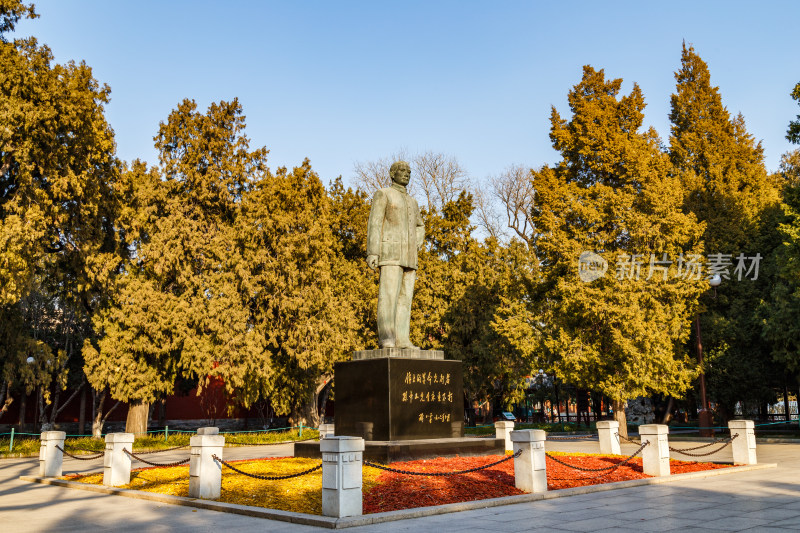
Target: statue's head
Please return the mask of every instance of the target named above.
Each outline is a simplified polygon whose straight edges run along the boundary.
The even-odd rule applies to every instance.
[[[395,161],[390,168],[390,174],[392,181],[404,186],[408,185],[411,173],[410,166],[406,161]]]

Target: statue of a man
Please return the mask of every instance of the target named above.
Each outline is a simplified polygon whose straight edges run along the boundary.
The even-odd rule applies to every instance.
[[[377,317],[380,348],[415,348],[409,338],[411,308],[417,265],[417,250],[422,246],[424,239],[424,227],[417,202],[405,191],[410,179],[410,165],[404,161],[397,161],[390,167],[390,174],[393,182],[392,186],[378,190],[373,198],[368,224],[367,243],[367,265],[374,270],[380,267],[380,276]]]

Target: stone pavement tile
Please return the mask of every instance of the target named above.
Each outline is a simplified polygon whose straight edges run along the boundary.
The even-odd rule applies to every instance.
[[[765,498],[743,498],[731,503],[718,506],[721,509],[727,509],[737,511],[744,511],[748,512],[753,511],[766,510],[781,506],[784,502],[777,501]],[[800,513],[800,509],[796,512]]]
[[[506,512],[501,512],[481,517],[482,520],[505,522],[512,522],[522,520],[527,520],[534,521],[540,525],[548,525],[559,521],[552,511],[540,511],[534,508],[523,509]]]
[[[621,511],[619,508],[616,509],[608,507],[610,508],[581,508],[574,510],[570,510],[565,508],[557,511],[562,521],[578,521],[588,519],[600,518],[610,516],[619,515]]]
[[[674,515],[673,511],[667,509],[651,508],[641,508],[637,509],[624,511],[620,516],[627,520],[636,521],[647,520]]]
[[[795,501],[782,504],[780,508],[789,509],[800,509],[800,498],[795,498]]]
[[[520,510],[541,513],[564,512],[576,510],[582,510],[590,508],[586,501],[575,500],[571,498],[557,498],[555,499],[521,503],[502,507],[509,512]],[[496,510],[501,508],[492,508]]]
[[[563,530],[581,532],[593,532],[602,529],[620,527],[629,527],[630,525],[627,521],[614,517],[607,516],[572,521],[568,515],[563,517],[562,523],[558,524],[556,527]]]
[[[713,506],[706,508],[696,509],[689,511],[677,507],[670,509],[670,516],[681,517],[689,517],[700,520],[707,521],[719,519],[725,519],[734,516],[739,516],[745,512],[726,509],[721,509],[718,507]]]
[[[535,529],[543,528],[550,529],[562,527],[557,520],[555,524],[551,523],[546,524],[541,521],[534,519],[524,519],[515,521],[503,522],[484,520],[475,520],[471,521],[467,524],[462,523],[462,527],[461,531],[471,531],[475,529],[484,529],[489,531],[493,531],[501,533],[513,533]]]
[[[680,530],[705,527],[703,521],[692,517],[684,517],[666,516],[645,520],[640,520],[637,525],[629,524],[625,527],[634,527],[640,531],[657,532]]]
[[[797,526],[793,527],[785,527],[761,526],[753,527],[749,529],[742,529],[739,531],[745,531],[748,533],[785,533],[788,531],[797,531]]]
[[[730,516],[725,518],[719,518],[712,520],[705,521],[703,525],[714,529],[729,530],[733,531],[767,525],[771,521],[766,519],[752,518],[744,516]]]
[[[800,531],[800,519],[796,518],[789,518],[791,519],[780,520],[769,523],[769,527],[776,527],[793,529],[796,531]]]
[[[672,499],[674,500],[654,501],[648,503],[653,508],[669,510],[673,512],[679,512],[698,511],[704,509],[720,507],[712,502],[706,501],[678,499]]]
[[[639,528],[615,527],[611,527],[613,528],[609,528],[595,531],[594,533],[641,533],[643,529]]]
[[[740,516],[751,518],[758,518],[773,521],[778,521],[794,519],[800,520],[800,509],[787,509],[780,507],[776,507],[772,508],[755,510],[751,510]]]
[[[598,497],[597,501],[593,503],[592,507],[611,507],[632,502],[636,502],[641,506],[650,506],[652,502],[659,501],[660,498],[653,498],[640,496],[633,494],[626,495],[618,495],[602,497]]]

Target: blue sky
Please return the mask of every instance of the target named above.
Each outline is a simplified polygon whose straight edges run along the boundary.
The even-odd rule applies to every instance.
[[[86,60],[97,79],[113,89],[106,116],[116,133],[119,156],[127,162],[139,157],[153,164],[157,159],[152,140],[160,123],[183,98],[193,98],[204,111],[210,102],[238,98],[243,106],[252,147],[265,146],[270,150],[270,167],[295,166],[307,156],[326,184],[340,174],[350,184],[354,163],[386,157],[403,148],[413,153],[430,150],[455,156],[477,183],[515,163],[535,167],[558,160],[548,138],[550,105],[567,115],[566,94],[579,81],[583,64],[605,69],[607,76],[624,78],[623,91],[629,91],[634,80],[641,86],[648,105],[645,119],[667,142],[669,101],[684,39],[704,58],[730,112],[744,114],[750,133],[763,142],[768,170],[777,169],[781,154],[793,148],[784,137],[787,125],[800,111],[788,94],[800,79],[799,2],[627,2],[317,1],[127,1],[39,0],[35,3],[41,18],[19,24],[15,37],[32,34],[51,47],[57,61]]]

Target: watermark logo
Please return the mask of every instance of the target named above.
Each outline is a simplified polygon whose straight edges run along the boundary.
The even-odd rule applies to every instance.
[[[641,280],[639,279],[666,281],[671,278],[676,279],[696,280],[717,278],[721,280],[757,280],[762,257],[760,253],[750,256],[743,254],[726,254],[718,253],[710,254],[705,258],[698,254],[681,254],[676,258],[670,258],[667,253],[660,254],[660,257],[655,254],[646,255],[621,253],[617,255],[614,267],[614,277],[618,280]],[[579,255],[579,276],[581,280],[588,283],[604,276],[608,268],[608,262],[597,253],[585,251]]]
[[[608,263],[601,255],[588,251],[583,251],[579,257],[578,266],[579,276],[582,281],[587,283],[603,277],[608,269]]]

